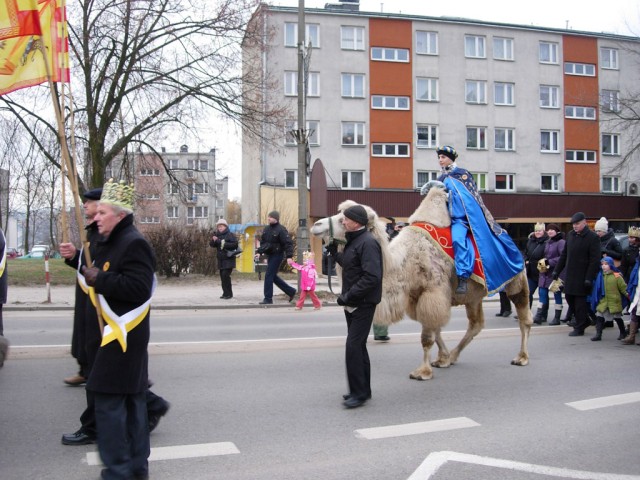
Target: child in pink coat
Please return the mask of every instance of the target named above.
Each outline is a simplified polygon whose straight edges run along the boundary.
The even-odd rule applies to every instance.
[[[286,262],[293,268],[300,271],[301,279],[301,293],[299,299],[296,304],[296,310],[301,310],[302,308],[307,294],[310,296],[315,310],[319,310],[321,307],[321,303],[315,292],[317,274],[314,262],[314,253],[305,251],[303,254],[303,265],[298,264],[290,258]]]

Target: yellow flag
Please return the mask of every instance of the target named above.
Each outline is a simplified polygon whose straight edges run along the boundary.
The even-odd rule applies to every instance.
[[[68,43],[66,21],[65,0],[0,0],[0,95],[47,81],[47,72],[46,65],[48,64],[52,81],[57,82],[69,82]],[[47,56],[47,64],[45,64],[42,46]],[[37,11],[37,23],[34,20],[33,11]],[[33,9],[35,3],[37,10]]]

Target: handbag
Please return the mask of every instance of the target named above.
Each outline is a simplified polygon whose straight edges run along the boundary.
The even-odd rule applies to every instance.
[[[238,248],[234,250],[226,250],[226,252],[227,258],[238,257],[241,253],[242,255],[243,250],[239,248]]]

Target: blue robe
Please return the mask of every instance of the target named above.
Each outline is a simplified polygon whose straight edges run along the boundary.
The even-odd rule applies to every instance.
[[[456,273],[460,276],[467,278],[471,275],[475,254],[470,240],[467,236],[468,231],[474,237],[484,269],[487,292],[492,294],[504,288],[505,284],[509,282],[523,270],[524,264],[523,257],[513,241],[508,234],[495,220],[484,204],[479,194],[471,173],[466,170],[456,166],[450,171],[442,174],[438,180],[445,184],[450,193],[449,200],[449,208],[452,224],[452,234],[454,246]]]

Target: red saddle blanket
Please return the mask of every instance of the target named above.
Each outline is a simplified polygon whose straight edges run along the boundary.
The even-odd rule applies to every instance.
[[[413,222],[411,226],[420,228],[429,234],[430,237],[434,244],[438,246],[453,260],[455,259],[453,247],[451,227],[443,228],[436,227],[428,223],[420,222]],[[470,237],[474,249],[475,259],[472,277],[474,280],[484,285],[486,285],[483,264],[474,238],[469,232],[468,236]]]

